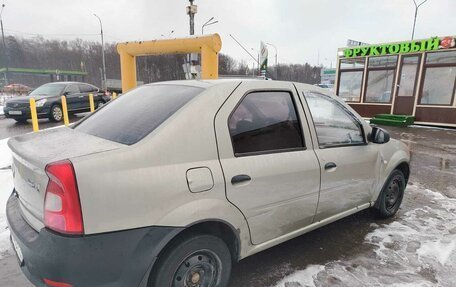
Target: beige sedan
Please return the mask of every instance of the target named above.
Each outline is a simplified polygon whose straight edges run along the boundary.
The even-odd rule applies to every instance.
[[[228,285],[232,263],[366,208],[375,208],[380,217],[392,217],[400,207],[409,175],[409,151],[401,142],[391,139],[386,131],[370,126],[354,111],[337,97],[318,87],[298,83],[271,81],[218,80],[214,81],[177,81],[145,85],[124,94],[70,128],[60,128],[12,138],[9,142],[13,155],[14,190],[8,202],[7,215],[13,242],[23,273],[37,286],[194,286],[207,287]]]

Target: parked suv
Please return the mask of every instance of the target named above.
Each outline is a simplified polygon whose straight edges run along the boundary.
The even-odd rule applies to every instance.
[[[94,97],[95,106],[98,107],[106,103],[109,99],[103,95],[97,87],[89,84],[77,82],[56,82],[45,84],[32,91],[29,95],[25,96],[16,97],[6,101],[6,105],[4,108],[5,117],[14,119],[19,122],[24,122],[31,117],[30,106],[29,102],[31,97],[35,98],[38,118],[49,118],[49,120],[57,122],[63,120],[63,114],[61,102],[61,96],[65,95],[67,99],[67,103],[68,111],[72,113],[90,111],[89,94],[92,93]]]
[[[369,125],[347,105],[321,88],[298,83],[271,81],[216,80],[212,81],[180,81],[150,84],[134,89],[81,121],[72,128],[64,127],[11,138],[8,143],[13,153],[14,190],[7,204],[7,215],[12,241],[23,272],[37,286],[174,286],[228,286],[232,263],[364,209],[374,208],[381,217],[392,217],[400,206],[409,175],[409,153],[404,143],[391,139],[386,131]]]

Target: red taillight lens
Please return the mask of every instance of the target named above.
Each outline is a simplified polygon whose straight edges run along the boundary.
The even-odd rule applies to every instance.
[[[44,222],[45,226],[58,232],[69,234],[82,234],[84,233],[81,207],[74,169],[72,163],[68,160],[47,164],[45,171],[49,178],[45,196],[44,209]]]
[[[46,285],[52,287],[72,287],[74,286],[68,283],[60,282],[53,281],[45,278],[44,280],[43,280]]]

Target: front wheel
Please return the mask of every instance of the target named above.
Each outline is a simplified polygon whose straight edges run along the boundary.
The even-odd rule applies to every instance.
[[[375,209],[377,210],[378,214],[381,218],[388,218],[394,216],[398,210],[401,204],[404,195],[404,191],[406,186],[406,182],[405,178],[403,174],[400,170],[394,170],[390,175],[387,180],[381,192],[380,193],[375,205]]]
[[[55,122],[60,122],[63,118],[63,113],[62,108],[58,105],[53,105],[51,108],[49,115],[49,120]]]
[[[228,286],[232,265],[231,254],[225,242],[221,239],[215,236],[202,234],[203,235],[193,235],[182,239],[176,242],[167,248],[163,255],[160,256],[155,269],[149,281],[148,287],[160,287],[164,286],[175,287],[223,287]]]

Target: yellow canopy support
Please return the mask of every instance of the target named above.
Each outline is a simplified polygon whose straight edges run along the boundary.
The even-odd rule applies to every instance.
[[[158,40],[120,43],[117,46],[117,50],[120,55],[122,86],[122,90],[124,93],[131,89],[136,87],[137,80],[136,73],[136,56],[158,55],[169,54],[201,53],[201,61],[202,79],[218,79],[218,53],[221,49],[222,42],[219,34],[201,36],[186,38]]]

